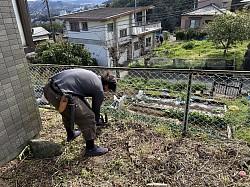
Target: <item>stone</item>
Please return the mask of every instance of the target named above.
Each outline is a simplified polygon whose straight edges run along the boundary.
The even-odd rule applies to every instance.
[[[60,144],[53,142],[45,140],[39,139],[32,139],[34,140],[30,140],[30,148],[34,158],[53,158],[53,157],[61,155],[63,151],[63,146]]]
[[[169,185],[162,183],[150,183],[145,186],[156,187],[171,187]]]

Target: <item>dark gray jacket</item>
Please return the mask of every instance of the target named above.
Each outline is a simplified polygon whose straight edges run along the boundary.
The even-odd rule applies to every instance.
[[[73,69],[65,70],[51,77],[51,78],[58,86],[63,93],[68,93],[79,96],[80,98],[83,97],[92,97],[92,109],[95,114],[96,123],[97,121],[98,123],[100,116],[100,108],[104,99],[104,95],[103,86],[101,80],[101,79],[98,75],[91,71],[83,69],[77,68],[79,69]]]

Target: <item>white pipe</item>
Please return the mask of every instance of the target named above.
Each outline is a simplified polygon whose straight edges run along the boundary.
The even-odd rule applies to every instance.
[[[22,45],[22,46],[26,46],[27,44],[26,42],[24,33],[21,20],[18,9],[16,2],[16,0],[12,0],[12,2],[13,6],[16,19],[18,28],[20,34]]]

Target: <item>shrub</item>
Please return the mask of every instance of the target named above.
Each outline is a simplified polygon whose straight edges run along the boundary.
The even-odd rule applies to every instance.
[[[205,126],[203,125],[209,126],[214,128],[225,129],[227,125],[228,121],[228,119],[221,117],[216,116],[212,116],[204,114],[197,112],[189,112],[189,115],[188,122],[194,125]],[[184,111],[171,109],[169,109],[165,111],[165,116],[170,118],[174,118],[178,119],[182,121],[184,116]]]
[[[175,34],[176,39],[179,40],[184,40],[186,38],[186,34],[185,31],[181,30],[179,32],[178,30]]]
[[[176,32],[175,35],[177,40],[200,40],[204,39],[204,37],[208,34],[205,31],[201,30],[198,28],[191,28],[187,30],[186,31],[182,30]]]
[[[163,38],[164,36],[164,40],[168,40],[169,38],[169,36],[170,32],[166,31],[165,30],[164,34]]]
[[[97,65],[96,61],[91,58],[91,54],[80,44],[66,43],[52,43],[44,42],[46,43],[39,44],[36,48],[36,54],[37,52],[36,58],[38,59],[38,63],[45,64],[51,64],[70,65],[82,65],[86,66],[91,65]]]
[[[182,46],[182,48],[186,49],[187,50],[192,50],[194,48],[195,44],[192,42],[186,42],[188,43],[184,43]]]

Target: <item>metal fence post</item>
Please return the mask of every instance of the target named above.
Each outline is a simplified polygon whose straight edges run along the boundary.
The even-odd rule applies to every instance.
[[[188,120],[189,108],[191,95],[192,81],[193,72],[190,72],[189,74],[187,88],[186,98],[185,105],[184,113],[183,126],[183,136],[187,135],[188,127],[187,128],[188,124]]]

